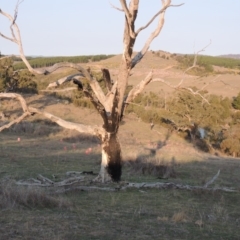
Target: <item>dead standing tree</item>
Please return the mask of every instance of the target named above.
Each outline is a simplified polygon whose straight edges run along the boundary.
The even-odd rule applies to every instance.
[[[143,91],[144,87],[153,80],[153,73],[151,72],[137,85],[126,95],[126,90],[131,70],[140,62],[148,50],[152,42],[160,33],[164,25],[165,13],[169,7],[183,5],[172,5],[170,0],[162,0],[162,7],[145,25],[136,30],[135,25],[138,13],[139,5],[140,0],[130,0],[129,3],[125,0],[119,0],[122,8],[114,7],[123,13],[125,18],[124,39],[124,45],[121,63],[119,69],[119,73],[115,82],[113,83],[108,69],[102,69],[108,91],[105,95],[97,80],[93,76],[90,71],[76,64],[70,63],[59,63],[49,68],[42,70],[33,69],[24,55],[21,38],[20,31],[16,22],[18,13],[18,8],[21,1],[18,1],[15,11],[14,17],[0,9],[0,14],[9,19],[10,23],[11,37],[5,35],[0,32],[0,36],[17,44],[19,48],[20,56],[30,72],[34,74],[50,74],[60,68],[66,67],[75,69],[80,73],[65,77],[49,85],[48,87],[56,87],[66,82],[71,81],[78,85],[78,89],[83,92],[91,101],[102,118],[103,122],[103,126],[90,126],[66,121],[51,114],[32,107],[28,106],[22,96],[14,93],[0,93],[0,98],[14,98],[20,101],[24,113],[18,118],[6,125],[1,127],[0,131],[12,125],[21,121],[27,116],[38,113],[55,122],[59,125],[67,129],[73,129],[81,133],[85,133],[97,136],[100,139],[102,147],[102,156],[101,167],[98,179],[104,182],[109,180],[120,181],[122,170],[122,162],[121,149],[118,136],[119,125],[123,117],[124,110],[127,106],[137,95]],[[147,39],[142,49],[134,57],[133,53],[135,42],[140,32],[149,27],[157,18],[157,26]],[[87,79],[91,88],[91,92],[83,87],[80,81],[75,78],[81,76]]]

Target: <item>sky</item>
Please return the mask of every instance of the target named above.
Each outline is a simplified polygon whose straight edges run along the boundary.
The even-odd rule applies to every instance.
[[[85,55],[108,54],[122,54],[123,45],[124,13],[111,7],[110,3],[116,6],[120,7],[120,0],[24,0],[19,7],[17,23],[21,31],[22,41],[25,55],[30,56],[70,56]],[[150,49],[155,51],[160,50],[175,53],[191,54],[201,49],[211,41],[211,45],[205,50],[203,54],[216,56],[226,54],[240,54],[240,0],[172,0],[172,4],[176,4],[185,3],[180,7],[172,7],[167,10],[165,17],[165,24],[160,34],[152,43]],[[161,7],[161,0],[140,0],[139,12],[136,24],[136,29],[146,24],[151,18]],[[140,51],[148,37],[156,26],[157,22],[155,20],[148,29],[141,32],[137,39],[134,51]],[[19,54],[17,45],[0,37],[0,50],[2,54]],[[17,0],[0,0],[0,9],[13,15]],[[10,37],[10,32],[9,28],[10,22],[0,14],[0,32]]]

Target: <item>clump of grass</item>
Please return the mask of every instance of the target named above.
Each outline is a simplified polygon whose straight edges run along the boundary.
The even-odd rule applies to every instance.
[[[170,178],[175,178],[176,176],[176,172],[174,166],[174,161],[170,162],[166,162],[163,160],[155,157],[151,157],[139,156],[135,159],[131,159],[125,162],[125,166],[129,167],[130,171],[139,174],[147,175],[146,174],[155,176],[159,178],[165,179]]]
[[[172,221],[175,223],[185,223],[189,221],[189,217],[187,215],[184,211],[181,211],[179,212],[174,213],[173,217],[172,215]]]
[[[66,208],[70,208],[72,207],[72,203],[64,198],[59,196],[55,196],[51,195],[42,189],[31,187],[16,186],[13,182],[7,183],[5,182],[0,184],[0,209],[5,209],[20,208],[24,207],[29,208],[61,208],[59,209]]]

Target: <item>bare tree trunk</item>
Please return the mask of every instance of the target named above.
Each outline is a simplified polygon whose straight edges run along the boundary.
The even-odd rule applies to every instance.
[[[1,127],[0,130],[8,128],[12,125],[21,121],[26,117],[36,113],[41,114],[47,118],[55,122],[61,126],[68,129],[74,129],[81,133],[84,132],[99,137],[102,144],[102,160],[100,172],[98,178],[104,182],[108,180],[120,181],[122,169],[122,163],[121,148],[117,136],[119,124],[123,116],[124,110],[128,103],[134,100],[137,95],[142,92],[145,86],[152,81],[152,71],[136,86],[126,95],[126,89],[128,85],[128,79],[131,71],[141,60],[149,49],[151,43],[160,33],[164,24],[165,11],[170,7],[183,5],[172,5],[170,0],[162,0],[162,8],[144,25],[137,30],[135,28],[135,22],[137,18],[139,5],[140,0],[134,0],[128,1],[124,0],[120,0],[121,8],[116,8],[125,14],[124,45],[122,60],[117,78],[112,86],[110,73],[108,69],[103,69],[104,78],[106,82],[107,95],[96,79],[92,74],[90,70],[73,63],[58,63],[53,66],[43,70],[39,70],[33,69],[24,54],[20,32],[16,22],[19,4],[23,1],[18,1],[15,10],[14,17],[0,9],[0,14],[7,18],[11,23],[10,28],[11,36],[6,36],[0,32],[0,36],[17,44],[19,48],[20,55],[23,61],[31,73],[48,75],[60,68],[66,67],[76,69],[78,73],[59,79],[55,82],[48,85],[48,90],[70,81],[78,85],[78,90],[84,92],[85,96],[89,98],[102,118],[104,123],[102,127],[96,126],[91,126],[69,122],[59,118],[49,113],[34,108],[28,107],[24,99],[20,95],[14,94],[4,94],[0,93],[0,98],[14,98],[19,100],[23,110],[23,114],[9,124]],[[157,26],[147,39],[142,49],[133,57],[133,53],[134,47],[138,34],[152,24],[157,17],[159,18]],[[84,87],[78,77],[86,79],[90,87]],[[166,82],[161,79],[156,79],[155,81]],[[176,86],[178,87],[182,84],[183,80]]]
[[[117,181],[117,182],[121,180],[122,166],[122,161],[121,148],[117,135],[117,133],[107,133],[102,140],[102,159],[100,171],[98,178],[98,180],[101,180],[102,182],[111,181],[109,180]]]

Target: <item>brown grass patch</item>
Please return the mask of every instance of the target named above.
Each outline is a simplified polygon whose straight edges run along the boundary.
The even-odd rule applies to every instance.
[[[28,208],[61,208],[59,209],[66,208],[70,208],[72,207],[72,203],[62,197],[56,196],[51,195],[42,189],[32,187],[25,187],[13,185],[15,184],[11,182],[2,182],[0,185],[0,209],[8,209],[25,207]]]
[[[172,221],[175,223],[185,223],[189,221],[189,217],[187,215],[184,211],[181,211],[179,212],[174,213],[173,217],[172,215]]]

